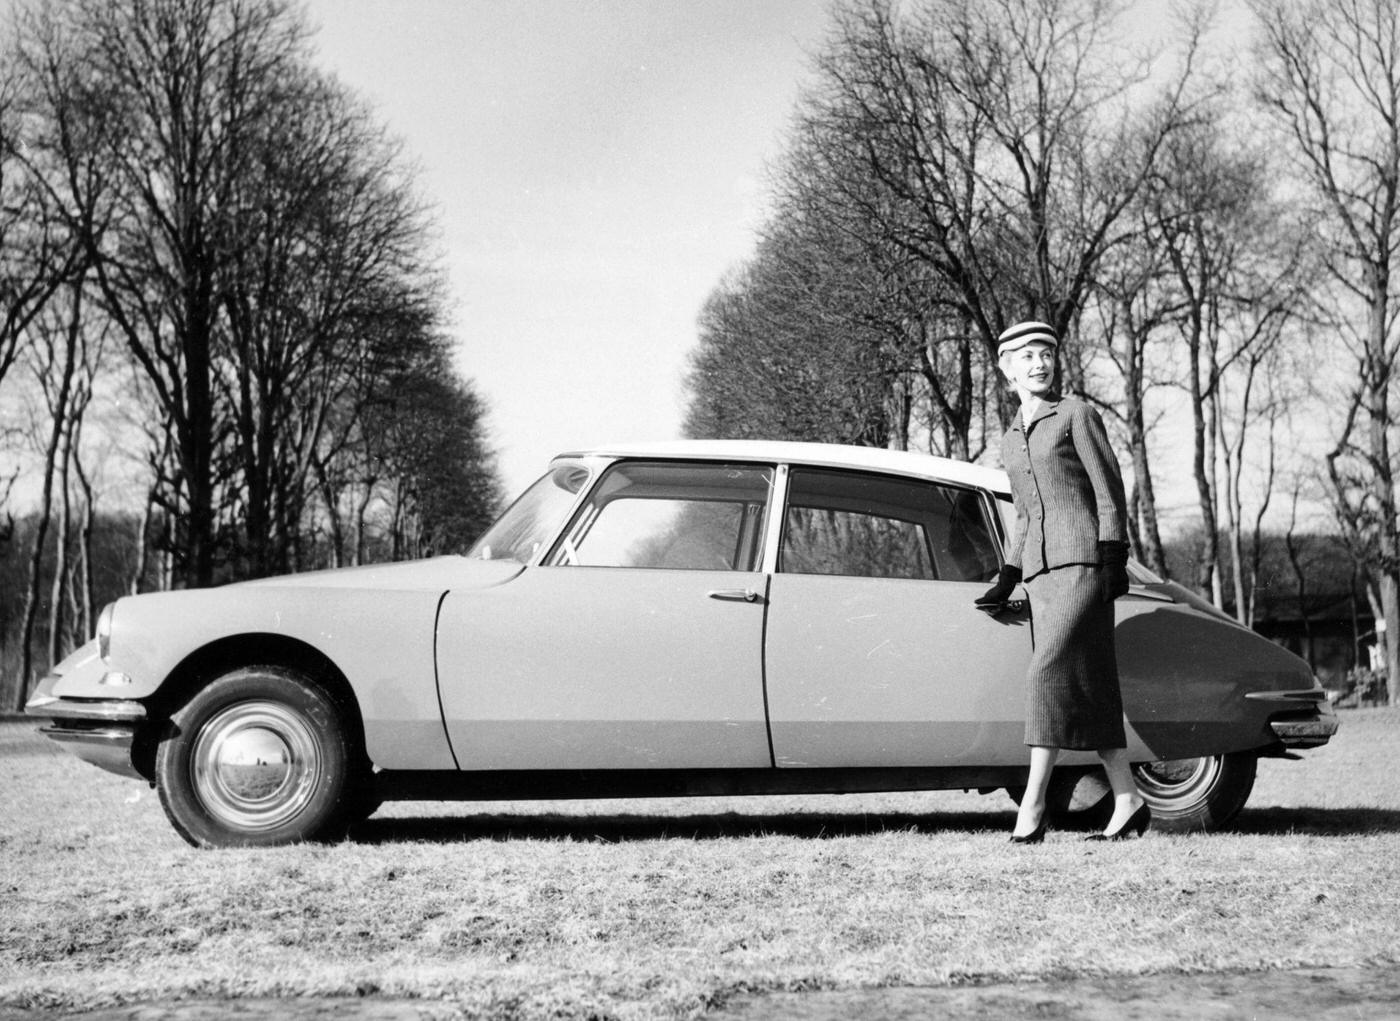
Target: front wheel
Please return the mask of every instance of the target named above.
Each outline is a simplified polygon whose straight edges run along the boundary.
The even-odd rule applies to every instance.
[[[1153,829],[1169,832],[1208,831],[1222,828],[1231,822],[1244,806],[1251,792],[1256,775],[1257,755],[1253,750],[1187,759],[1133,764],[1134,781],[1151,809]]]
[[[192,844],[211,847],[268,846],[322,838],[341,831],[358,801],[352,766],[357,761],[342,713],[330,696],[298,672],[277,667],[260,666],[233,670],[199,691],[172,716],[170,732],[160,743],[155,761],[156,782],[163,808],[175,829]]]

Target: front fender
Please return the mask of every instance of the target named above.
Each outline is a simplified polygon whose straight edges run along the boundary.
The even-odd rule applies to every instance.
[[[63,700],[148,700],[210,645],[246,636],[249,643],[248,661],[257,660],[256,636],[274,635],[307,645],[335,665],[349,684],[360,709],[369,757],[375,765],[388,769],[455,769],[442,725],[435,684],[434,641],[440,591],[248,585],[213,589],[146,594],[119,600],[112,611],[110,647],[106,660],[96,657],[96,643],[90,643],[63,663],[46,695]]]

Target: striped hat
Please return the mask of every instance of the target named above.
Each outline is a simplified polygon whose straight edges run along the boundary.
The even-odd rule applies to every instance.
[[[998,355],[1013,351],[1033,342],[1039,342],[1058,347],[1058,339],[1052,327],[1045,323],[1037,321],[1025,321],[1009,327],[998,338]]]

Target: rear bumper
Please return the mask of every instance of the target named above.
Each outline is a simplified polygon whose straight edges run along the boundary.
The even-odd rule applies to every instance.
[[[1339,721],[1334,717],[1287,718],[1270,721],[1270,727],[1286,748],[1299,749],[1318,747],[1326,744],[1339,728]]]
[[[1325,745],[1338,730],[1340,723],[1324,691],[1320,687],[1290,691],[1251,692],[1245,698],[1276,704],[1279,711],[1269,717],[1269,727],[1282,745],[1288,749],[1307,749]]]

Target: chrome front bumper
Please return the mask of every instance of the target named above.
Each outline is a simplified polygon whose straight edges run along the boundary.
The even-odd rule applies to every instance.
[[[132,751],[138,726],[146,720],[146,708],[138,702],[118,699],[104,700],[71,699],[56,697],[45,692],[43,684],[25,706],[25,714],[48,719],[49,723],[38,731],[62,745],[80,759],[105,770],[127,777],[145,779],[132,762]]]

